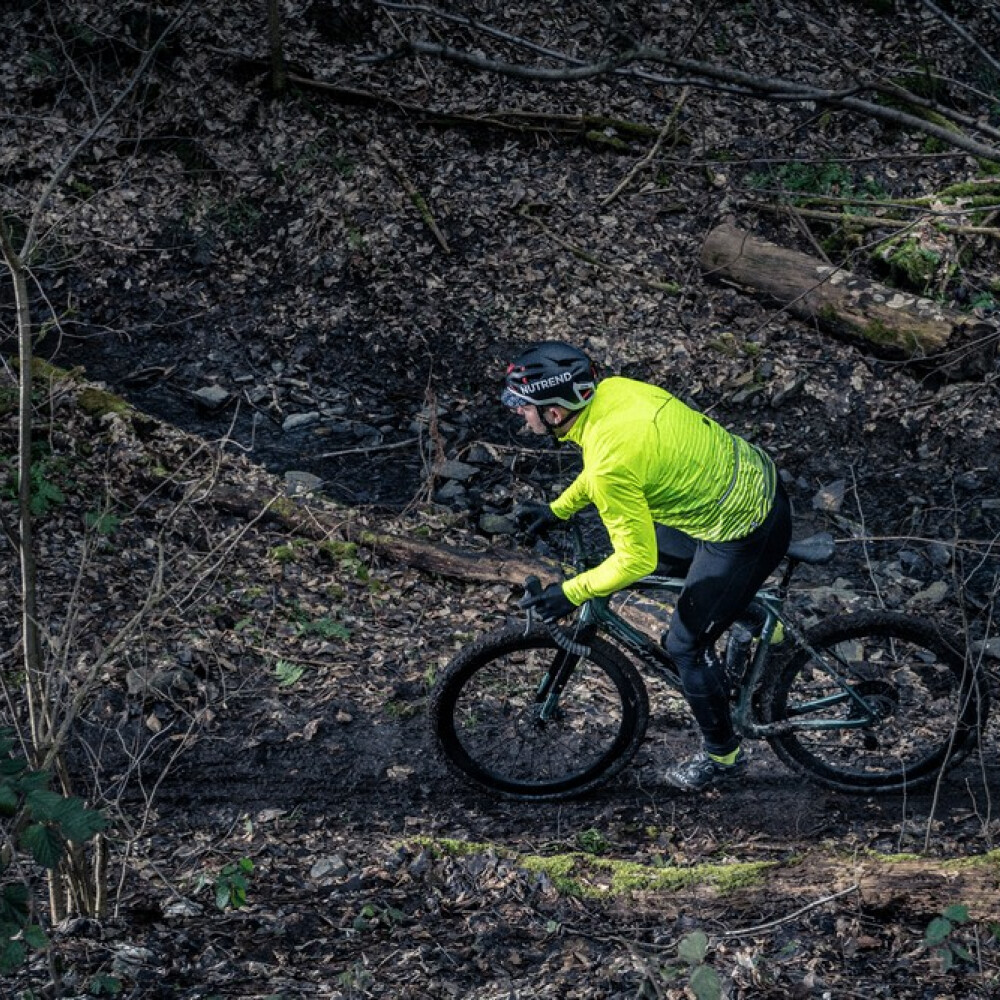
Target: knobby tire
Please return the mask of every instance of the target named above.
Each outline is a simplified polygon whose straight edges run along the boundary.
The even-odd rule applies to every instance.
[[[436,684],[430,698],[429,719],[437,750],[448,766],[465,779],[510,798],[530,800],[554,800],[583,794],[613,778],[631,761],[645,735],[649,712],[647,690],[636,669],[620,651],[597,635],[587,640],[591,653],[576,663],[569,683],[560,696],[558,713],[546,722],[539,717],[538,689],[550,668],[566,655],[543,628],[510,627],[483,637],[457,655]]]
[[[881,719],[863,727],[797,730],[767,738],[783,763],[830,788],[851,792],[885,793],[918,788],[934,781],[944,768],[958,764],[974,748],[988,712],[988,689],[963,650],[926,622],[895,612],[869,611],[826,619],[807,633],[808,644],[848,680],[856,693],[880,713]],[[766,722],[822,720],[856,722],[864,713],[812,659],[807,649],[793,647],[786,656],[776,656],[764,684],[764,713]],[[843,663],[830,658],[830,650],[838,650]]]

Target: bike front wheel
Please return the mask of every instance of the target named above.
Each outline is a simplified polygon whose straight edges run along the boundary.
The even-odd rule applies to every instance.
[[[766,722],[790,724],[788,730],[767,739],[783,762],[829,787],[850,792],[891,792],[920,787],[933,781],[944,768],[960,762],[975,745],[989,708],[986,686],[964,654],[927,623],[899,613],[874,611],[836,617],[820,623],[806,635],[809,648],[797,648],[777,665],[764,696]]]
[[[541,800],[565,798],[587,792],[618,774],[635,754],[645,734],[649,713],[647,691],[636,669],[616,647],[597,636],[587,639],[588,654],[578,657],[559,648],[545,629],[511,627],[482,638],[457,655],[436,684],[430,699],[430,723],[439,753],[450,767],[478,785],[512,798]]]

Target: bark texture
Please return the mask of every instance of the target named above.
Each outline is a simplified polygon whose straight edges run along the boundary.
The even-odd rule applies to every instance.
[[[701,265],[707,277],[727,280],[758,290],[776,301],[794,315],[814,321],[825,330],[838,335],[860,338],[884,354],[916,361],[930,361],[946,376],[962,378],[987,372],[996,353],[997,327],[947,308],[934,301],[882,285],[808,255],[759,239],[727,222],[710,231],[702,247]]]

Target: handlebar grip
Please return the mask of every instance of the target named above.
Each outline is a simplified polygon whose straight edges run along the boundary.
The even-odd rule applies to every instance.
[[[527,596],[535,596],[541,593],[542,587],[540,579],[534,575],[530,575],[525,580],[524,588]]]

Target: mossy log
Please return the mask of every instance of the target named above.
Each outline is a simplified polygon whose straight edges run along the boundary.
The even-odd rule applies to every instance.
[[[863,340],[882,355],[916,361],[930,361],[940,373],[953,378],[967,378],[988,372],[996,352],[997,327],[949,309],[934,301],[882,285],[808,255],[761,240],[727,222],[709,232],[701,251],[701,265],[707,277],[727,280],[756,289],[771,298],[793,314],[813,321],[828,332]]]
[[[290,534],[319,541],[337,540],[357,544],[387,559],[440,577],[472,583],[505,583],[519,587],[528,575],[537,575],[547,582],[559,578],[560,570],[556,563],[538,558],[527,552],[497,547],[481,550],[457,547],[446,543],[399,534],[386,533],[360,522],[354,512],[342,509],[321,497],[315,500],[249,493],[217,488],[212,495],[212,502],[218,508],[248,519],[256,517],[266,508],[269,519],[279,522]]]

